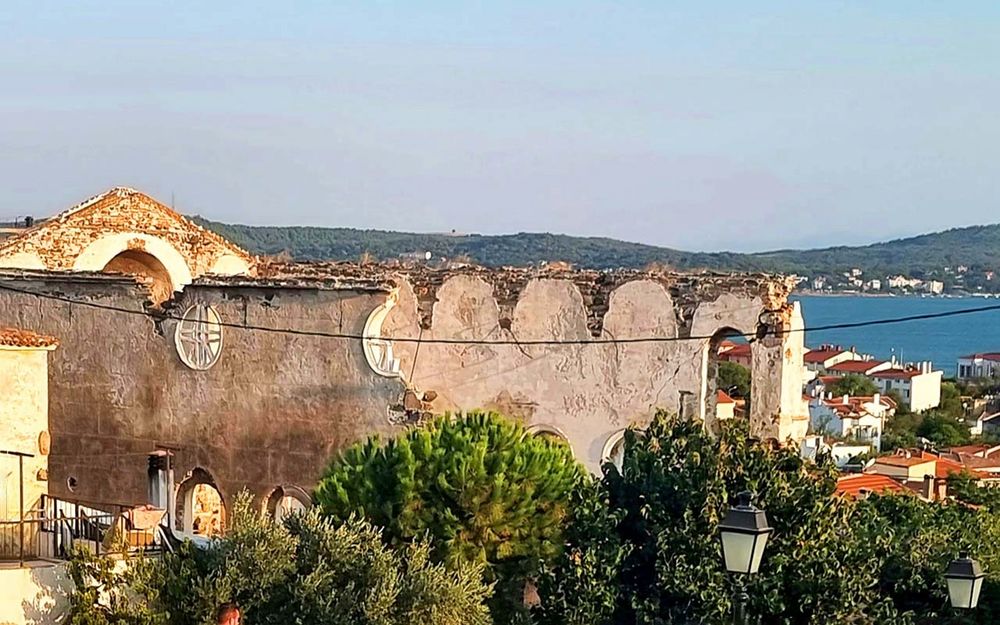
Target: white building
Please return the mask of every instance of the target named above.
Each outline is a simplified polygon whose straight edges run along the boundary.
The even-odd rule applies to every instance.
[[[922,280],[899,275],[888,278],[888,287],[894,289],[917,288],[924,284]]]
[[[943,293],[944,289],[944,283],[936,280],[931,280],[926,283],[925,287],[928,293],[935,294],[939,295]]]
[[[818,348],[809,350],[803,355],[803,363],[807,370],[815,372],[819,374],[825,374],[829,368],[842,362],[860,360],[865,358],[852,349],[846,349],[842,347],[833,345],[823,345]]]
[[[815,461],[822,454],[829,454],[835,465],[839,468],[844,468],[852,459],[862,455],[877,452],[871,445],[853,444],[847,444],[840,442],[828,442],[823,435],[808,435],[802,442],[800,446],[800,456],[805,459]]]
[[[811,399],[809,403],[810,421],[810,432],[814,434],[824,434],[842,438],[848,438],[864,444],[869,444],[876,449],[880,448],[881,439],[885,420],[895,414],[896,404],[891,398],[877,394],[868,397],[858,396],[844,396],[835,398],[819,397]]]
[[[881,393],[886,394],[895,391],[902,399],[904,404],[913,412],[919,412],[938,407],[941,400],[941,386],[943,378],[943,371],[934,371],[931,362],[923,362],[905,369],[893,368],[875,371],[867,375],[878,385]]]
[[[957,367],[958,379],[965,380],[995,377],[1000,375],[1000,353],[978,353],[965,356],[959,358]]]

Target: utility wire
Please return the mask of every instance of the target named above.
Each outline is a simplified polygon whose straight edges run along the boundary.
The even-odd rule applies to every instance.
[[[487,340],[410,337],[374,337],[361,334],[341,333],[273,327],[225,322],[200,321],[152,311],[128,309],[90,301],[80,300],[57,294],[41,292],[0,284],[0,290],[64,302],[69,304],[121,313],[148,317],[158,321],[166,320],[183,321],[190,323],[208,323],[236,329],[293,335],[352,340],[382,339],[400,343],[464,345],[491,345],[536,346],[662,343],[711,340],[718,335],[708,335],[681,337],[656,336],[617,338],[519,340],[513,339]],[[839,323],[788,330],[780,333],[814,332],[886,325],[945,318],[1000,310],[1000,304],[986,306],[871,320]],[[756,333],[732,333],[726,337],[757,338]]]

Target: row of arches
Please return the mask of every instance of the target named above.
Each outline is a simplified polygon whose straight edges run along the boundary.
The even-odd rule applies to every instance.
[[[225,497],[209,472],[199,467],[192,470],[184,480],[177,486],[173,515],[173,530],[184,536],[213,537],[221,535],[225,530],[228,511]],[[261,512],[279,521],[292,514],[306,510],[312,506],[312,499],[306,490],[294,485],[280,485],[263,494],[260,499]]]

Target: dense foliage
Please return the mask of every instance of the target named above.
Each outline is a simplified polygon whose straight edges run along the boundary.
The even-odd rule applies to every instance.
[[[756,492],[775,531],[759,575],[750,581],[751,610],[768,624],[861,623],[896,623],[898,615],[890,601],[876,592],[878,570],[871,566],[872,551],[882,548],[889,538],[864,534],[851,521],[852,505],[833,496],[837,473],[831,464],[806,465],[792,449],[775,449],[749,440],[742,423],[729,424],[720,439],[711,438],[699,424],[660,414],[642,435],[628,433],[622,471],[609,465],[602,482],[583,504],[568,532],[571,547],[542,580],[541,623],[557,625],[724,623],[730,611],[733,587],[721,560],[717,525],[738,491],[746,489]]]
[[[365,251],[381,259],[395,258],[404,253],[430,251],[436,256],[452,258],[466,256],[485,266],[527,265],[543,261],[565,261],[584,268],[641,268],[655,262],[681,269],[699,268],[746,271],[773,271],[811,276],[837,274],[857,267],[872,275],[911,274],[920,277],[925,273],[962,265],[985,270],[1000,268],[1000,226],[976,226],[861,247],[841,247],[813,250],[786,250],[754,254],[689,252],[604,238],[589,238],[541,233],[524,233],[494,236],[409,233],[339,228],[297,227],[260,227],[224,224],[198,218],[200,223],[256,253],[275,254],[286,252],[301,260],[357,260]]]
[[[878,386],[869,378],[865,376],[854,374],[848,374],[839,379],[825,389],[836,397],[845,395],[856,396],[871,396],[878,392]]]
[[[729,423],[718,441],[706,436],[699,425],[661,414],[643,433],[628,433],[622,469],[607,465],[603,481],[578,492],[572,524],[567,528],[568,548],[540,579],[542,602],[536,613],[542,625],[682,624],[727,622],[734,581],[725,574],[718,541],[718,522],[738,490],[754,490],[775,531],[758,574],[750,582],[751,613],[760,616],[764,625],[847,623],[889,624],[993,623],[1000,615],[1000,492],[981,488],[968,478],[958,490],[966,500],[985,507],[924,502],[912,495],[873,496],[857,501],[832,496],[837,473],[825,461],[817,465],[804,464],[792,450],[774,449],[750,440],[742,423]],[[960,549],[968,549],[984,566],[989,574],[977,612],[961,614],[948,607],[944,570]]]
[[[723,361],[718,364],[717,387],[726,392],[732,397],[750,400],[751,382],[751,371],[746,367],[737,363]]]
[[[114,559],[95,559],[81,551],[69,566],[77,587],[72,596],[71,625],[214,625],[218,607],[231,601],[244,613],[245,622],[257,625],[284,625],[290,623],[341,625],[408,625],[415,622],[439,625],[488,625],[491,621],[485,601],[491,590],[482,581],[482,567],[475,564],[458,564],[448,567],[431,562],[429,544],[419,540],[398,549],[385,546],[379,530],[363,520],[351,519],[341,525],[321,517],[317,512],[289,517],[281,524],[261,516],[244,494],[235,503],[232,524],[225,538],[200,547],[186,542],[176,553],[135,561],[131,567],[116,567]]]
[[[315,491],[316,500],[325,513],[341,520],[356,514],[385,529],[385,536],[395,544],[404,544],[427,535],[433,540],[435,559],[448,563],[476,562],[487,565],[490,578],[498,583],[494,609],[504,614],[520,605],[525,581],[539,561],[554,557],[561,551],[563,527],[569,515],[571,494],[586,476],[567,445],[529,434],[521,425],[492,413],[475,412],[459,417],[446,416],[385,443],[375,438],[347,449],[335,459]]]

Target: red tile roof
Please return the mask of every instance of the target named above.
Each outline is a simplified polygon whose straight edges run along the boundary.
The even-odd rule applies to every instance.
[[[890,369],[870,373],[871,377],[883,379],[911,379],[920,375],[922,375],[921,372],[913,370]]]
[[[39,348],[52,347],[58,345],[58,340],[54,337],[38,334],[31,331],[14,328],[0,328],[0,346],[9,347],[20,347]]]
[[[856,497],[864,492],[872,492],[876,493],[887,492],[904,492],[904,487],[896,481],[887,476],[875,474],[855,474],[844,476],[838,479],[835,492],[836,494],[849,497]]]
[[[957,454],[966,454],[975,456],[983,454],[992,448],[985,444],[972,444],[974,445],[957,446],[948,448],[946,451]]]
[[[847,351],[843,349],[818,349],[806,352],[803,357],[804,363],[820,364],[832,357]]]
[[[848,373],[864,373],[874,368],[885,364],[885,361],[868,360],[870,361],[847,361],[834,365],[829,368],[829,371]]]
[[[742,344],[734,344],[725,351],[721,352],[721,356],[724,358],[731,358],[735,356],[749,357],[751,353],[751,345],[744,343]]]
[[[721,390],[717,390],[717,403],[722,404],[736,404],[735,400],[731,397],[725,392]]]

